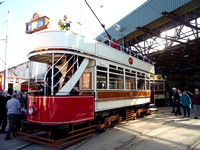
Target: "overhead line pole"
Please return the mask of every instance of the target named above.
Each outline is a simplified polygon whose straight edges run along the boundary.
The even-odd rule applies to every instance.
[[[89,8],[92,12],[101,25],[105,31],[108,36],[109,40],[111,40],[111,36],[110,35],[105,28],[105,24],[104,26],[94,12],[86,0],[85,1]]]
[[[6,35],[5,42],[5,53],[4,68],[4,82],[3,89],[6,90],[7,90],[7,54],[8,40],[8,30],[9,24],[10,10],[8,10],[7,23]]]

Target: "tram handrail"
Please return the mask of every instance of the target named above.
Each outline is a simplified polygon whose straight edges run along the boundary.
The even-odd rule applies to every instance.
[[[78,61],[77,59],[73,64],[66,72],[63,77],[67,76],[66,75],[72,68]],[[54,87],[56,87],[59,82],[60,84],[62,77],[55,85]]]
[[[62,78],[60,78],[60,79],[53,87],[53,88],[57,86],[66,75],[69,71],[70,69],[71,71],[71,68],[75,65],[73,64],[66,72],[63,76],[62,74]],[[65,67],[64,66],[67,66],[65,65],[69,63],[69,61],[76,55],[72,55],[68,61],[66,62],[60,70],[61,70]]]
[[[138,59],[142,60],[151,64],[154,64],[154,62],[147,58],[141,55],[136,53],[133,55],[131,53],[131,52],[135,52],[134,51],[128,48],[124,47],[121,45],[115,42],[116,43],[119,47],[119,49],[120,51],[137,58]],[[112,42],[113,42],[115,41],[109,40],[109,45],[106,45],[110,47]],[[143,59],[138,58],[140,57]],[[118,50],[117,48],[116,50]]]
[[[135,52],[134,51],[121,45],[116,42],[111,40],[104,37],[100,35],[97,36],[99,36],[105,40],[106,39],[110,42],[109,43],[107,46],[111,47],[111,43],[113,42],[119,46],[119,51],[124,52],[127,54],[132,56],[137,58],[138,59],[142,60],[151,64],[154,65],[155,63],[149,59],[136,53],[133,55],[131,53],[131,52]],[[138,58],[140,57],[143,59]],[[118,50],[117,48],[116,50]]]
[[[44,77],[44,81],[46,81],[46,77],[49,71],[62,59],[65,55],[64,53],[57,61],[57,62],[52,65],[46,72]],[[44,94],[46,97],[46,84],[44,84]]]
[[[60,70],[52,77],[54,78],[59,72],[60,71],[67,65],[65,64],[69,64],[67,63],[72,59],[74,55],[72,55],[70,59],[60,68],[62,69],[58,69]]]

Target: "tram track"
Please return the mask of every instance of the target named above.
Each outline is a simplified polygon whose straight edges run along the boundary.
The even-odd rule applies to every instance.
[[[15,149],[16,150],[23,150],[23,149],[33,145],[33,144],[37,144],[33,142],[29,142],[31,143],[27,143],[20,146]]]
[[[189,145],[188,146],[185,150],[196,150],[196,148],[200,143],[200,135],[196,140]]]
[[[181,128],[192,124],[193,123],[188,123],[190,124],[186,124],[176,127],[178,126],[174,127],[170,128],[172,129],[168,129],[162,132],[156,133],[158,134],[148,135],[149,134],[152,132],[156,131],[160,125],[159,125],[148,131],[145,131],[137,135],[133,138],[129,140],[121,146],[120,146],[114,149],[117,150],[126,150],[139,144],[142,142],[147,141],[145,140],[159,139],[156,136],[160,134],[164,134],[165,133],[173,130],[177,130],[177,128]],[[196,150],[194,149],[200,142],[200,137],[188,146],[187,147],[185,150]],[[161,124],[162,125],[167,125],[173,122],[178,121],[176,120],[170,120],[172,121],[163,122],[165,123]]]

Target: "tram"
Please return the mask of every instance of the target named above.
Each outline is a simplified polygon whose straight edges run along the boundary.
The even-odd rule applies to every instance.
[[[165,91],[165,87],[166,79],[163,79],[162,75],[155,75],[150,77],[151,79],[151,90],[152,90],[154,94],[155,104],[157,106],[165,106],[166,104],[165,99],[166,101]]]
[[[52,63],[51,71],[52,71],[51,83],[54,83],[54,78],[57,73],[53,74],[54,67],[58,68],[62,75],[57,83],[51,86],[51,95],[47,95],[46,88],[44,84],[44,95],[31,94],[28,98],[28,106],[27,121],[23,124],[36,128],[42,128],[42,130],[50,129],[50,127],[57,127],[60,129],[67,129],[70,133],[73,128],[73,126],[84,122],[93,122],[99,130],[110,126],[115,122],[119,122],[123,119],[136,117],[139,114],[145,113],[151,102],[150,87],[150,76],[154,76],[155,71],[153,62],[147,59],[143,60],[122,51],[123,47],[118,50],[96,40],[90,42],[83,36],[72,31],[54,30],[45,29],[45,30],[37,31],[30,36],[30,40],[28,58],[31,61],[43,63]],[[54,87],[59,84],[59,88],[57,93],[54,92]],[[49,70],[48,69],[44,76],[44,81],[49,71]],[[133,113],[129,117],[128,112]]]

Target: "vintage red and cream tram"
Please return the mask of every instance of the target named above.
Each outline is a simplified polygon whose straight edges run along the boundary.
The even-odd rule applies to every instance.
[[[56,95],[46,96],[46,91],[44,96],[29,96],[28,111],[28,116],[27,120],[31,122],[43,124],[66,124],[75,123],[88,120],[92,120],[95,116],[108,115],[113,111],[128,107],[139,107],[151,103],[150,98],[150,75],[154,74],[154,65],[149,61],[144,61],[97,41],[90,43],[84,41],[85,37],[84,37],[72,32],[60,31],[44,30],[31,35],[32,47],[30,45],[30,52],[28,55],[29,60],[44,63],[52,62],[52,65],[58,67],[62,75],[62,76],[59,82],[59,90]],[[70,96],[75,87],[78,89],[78,94],[74,96]],[[66,79],[69,75],[71,79]]]
[[[56,66],[62,74],[62,76],[57,84],[59,84],[59,91],[54,96],[54,86],[51,87],[51,91],[52,95],[47,95],[47,91],[44,91],[44,95],[29,95],[27,110],[28,108],[27,121],[24,123],[38,128],[41,126],[43,130],[50,126],[71,130],[71,126],[83,122],[92,121],[96,124],[98,128],[102,129],[111,125],[113,121],[118,122],[122,119],[134,118],[139,113],[143,113],[151,102],[150,87],[150,76],[154,76],[154,63],[147,59],[143,60],[121,51],[123,47],[118,50],[95,40],[91,42],[88,42],[85,37],[71,31],[55,30],[43,30],[30,35],[30,39],[28,59],[35,62],[45,63],[52,62],[52,69]],[[127,112],[132,112],[134,115],[127,115]],[[52,84],[54,79],[52,75]],[[45,78],[48,71],[44,75]]]

